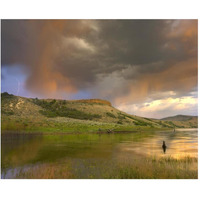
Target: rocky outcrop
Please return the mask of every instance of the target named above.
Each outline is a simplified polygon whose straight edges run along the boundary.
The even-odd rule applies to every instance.
[[[96,99],[84,99],[82,100],[73,100],[72,102],[88,103],[94,103],[103,104],[107,105],[112,106],[110,102],[106,100]]]

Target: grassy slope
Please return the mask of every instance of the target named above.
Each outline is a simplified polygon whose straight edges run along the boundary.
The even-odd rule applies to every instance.
[[[177,116],[172,116],[164,118],[160,119],[162,120],[169,121],[184,121],[193,120],[197,119],[197,116],[183,115],[175,115]]]
[[[111,105],[108,101],[100,100],[76,100],[78,101],[54,100],[50,99],[44,100],[33,99],[16,96],[4,93],[1,95],[2,121],[2,131],[15,131],[38,132],[73,132],[94,131],[110,129],[117,131],[124,130],[152,129],[165,128],[172,128],[175,126],[181,128],[197,127],[197,120],[189,121],[164,121],[158,120],[139,117],[134,115],[130,115],[119,110],[111,106]]]
[[[197,127],[198,121],[198,117],[196,116],[178,115],[170,117],[169,117],[161,119],[161,120],[166,121],[171,121],[176,124],[180,126],[183,124],[187,124],[186,123],[190,125],[191,127],[195,126],[193,127]]]

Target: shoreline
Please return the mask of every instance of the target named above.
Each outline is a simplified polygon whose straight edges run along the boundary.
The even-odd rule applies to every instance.
[[[97,131],[82,131],[64,132],[54,132],[36,131],[32,131],[18,130],[20,131],[14,130],[5,130],[1,131],[1,134],[2,136],[7,135],[60,135],[77,134],[83,134],[87,133],[94,134],[119,134],[138,133],[144,132],[161,131],[173,131],[173,129],[168,129],[160,128],[158,129],[149,129],[125,130],[109,130],[109,129]],[[198,130],[198,128],[189,128],[193,130]],[[187,128],[185,128],[185,130],[187,130],[189,129]],[[184,131],[184,129],[183,128],[182,130]],[[178,129],[177,130],[178,132]]]

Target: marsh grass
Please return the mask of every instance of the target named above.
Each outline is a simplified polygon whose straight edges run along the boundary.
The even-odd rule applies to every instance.
[[[82,160],[73,164],[71,163],[59,165],[50,164],[46,164],[31,168],[25,171],[20,171],[16,176],[16,178],[29,178],[33,179],[37,178],[42,179],[96,179],[197,179],[198,177],[198,165],[197,167],[198,159],[196,158],[187,157],[180,159],[176,159],[171,157],[161,158],[146,158],[136,159],[131,162],[124,160],[124,162],[106,161],[100,161]]]
[[[187,157],[179,160],[180,159],[176,159],[169,157],[167,158],[147,158],[139,160],[135,160],[134,163],[122,165],[117,165],[110,174],[109,174],[104,178],[115,179],[196,179],[198,178],[197,165],[197,158],[191,158]]]
[[[54,179],[70,179],[74,178],[72,172],[71,174],[70,166],[65,164],[65,165],[63,164],[58,166],[54,164],[48,164],[50,165],[44,164],[43,164],[36,167],[31,168],[27,170],[21,170],[17,173],[16,178],[17,179]]]

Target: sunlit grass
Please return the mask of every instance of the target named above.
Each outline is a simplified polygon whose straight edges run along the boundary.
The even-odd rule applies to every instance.
[[[15,116],[11,116],[7,117],[2,118],[2,124],[1,128],[2,132],[6,133],[11,132],[19,132],[17,133],[24,132],[29,133],[33,132],[48,133],[67,133],[88,132],[97,132],[100,130],[105,133],[108,129],[115,131],[132,131],[149,130],[153,130],[164,129],[162,128],[155,128],[147,126],[142,127],[138,126],[136,126],[133,124],[124,124],[109,122],[100,122],[88,120],[82,120],[58,117],[59,118],[50,119],[42,118],[44,117],[38,118],[29,119],[25,118],[16,118]]]
[[[155,158],[149,159],[151,158],[141,159],[135,160],[135,162],[131,164],[128,164],[124,165],[124,164],[116,166],[113,170],[112,173],[107,175],[106,178],[116,179],[196,179],[198,178],[197,165],[197,158],[191,158],[187,157],[180,160],[168,157],[169,158],[161,158],[157,159]]]
[[[58,165],[52,164],[45,164],[30,168],[31,169],[21,170],[17,173],[15,178],[24,179],[30,178],[31,179],[58,179],[56,178],[63,179],[197,179],[198,177],[198,159],[196,158],[187,157],[180,159],[176,159],[169,157],[164,158],[146,158],[136,159],[131,162],[125,160],[119,163],[114,161],[92,161],[82,160],[72,165],[72,163]],[[83,167],[75,167],[80,164]]]
[[[19,179],[23,178],[30,179],[70,179],[74,178],[72,173],[70,171],[70,167],[67,165],[61,165],[57,166],[53,164],[47,165],[48,164],[44,164],[33,168],[31,168],[25,171],[21,170],[17,173],[16,178]]]

